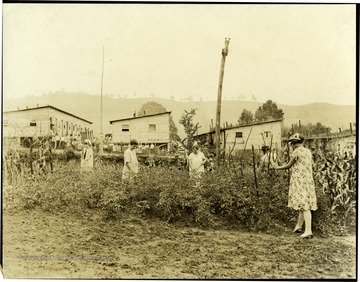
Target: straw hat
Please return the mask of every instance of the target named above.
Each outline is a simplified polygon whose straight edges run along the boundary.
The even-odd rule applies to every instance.
[[[288,141],[292,143],[302,143],[305,139],[300,133],[297,133],[293,134],[293,135],[289,137]]]

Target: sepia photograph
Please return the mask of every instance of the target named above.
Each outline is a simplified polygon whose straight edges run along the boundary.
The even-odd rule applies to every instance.
[[[357,74],[357,8],[354,3],[178,2],[80,2],[47,2],[3,1],[2,6],[2,247],[1,272],[4,279],[90,279],[161,280],[165,279],[290,280],[329,279],[357,280]]]

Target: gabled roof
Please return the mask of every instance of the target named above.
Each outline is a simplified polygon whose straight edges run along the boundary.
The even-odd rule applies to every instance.
[[[2,113],[9,113],[20,112],[34,110],[42,109],[46,108],[50,108],[60,112],[76,118],[91,124],[93,124],[93,123],[89,121],[77,116],[65,111],[50,105],[46,105],[48,106],[42,106],[38,107],[30,108],[23,109],[10,111],[4,112]]]
[[[171,111],[166,111],[168,112],[164,112],[155,114],[140,116],[139,116],[128,118],[121,119],[109,121],[110,123],[111,124],[115,122],[130,120],[138,119],[143,118],[151,117],[154,116],[167,114],[170,115],[171,113]]]
[[[283,118],[279,119],[273,120],[271,120],[259,122],[255,122],[250,124],[245,125],[241,125],[231,126],[223,128],[220,128],[220,132],[222,132],[228,130],[239,128],[250,127],[256,125],[261,125],[269,123],[278,122],[282,122],[283,120]],[[215,129],[213,130],[211,130],[211,131],[199,134],[197,136],[202,135],[208,134],[215,133]]]

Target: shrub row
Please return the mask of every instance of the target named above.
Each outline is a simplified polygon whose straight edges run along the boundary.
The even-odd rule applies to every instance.
[[[75,162],[67,164],[45,178],[30,179],[21,185],[4,187],[4,208],[13,209],[23,208],[27,209],[40,208],[47,211],[76,210],[91,208],[99,208],[105,211],[108,218],[118,217],[125,213],[136,213],[146,217],[158,218],[168,222],[183,222],[203,226],[214,227],[220,225],[233,225],[245,228],[260,230],[288,225],[292,227],[297,218],[297,213],[287,208],[288,176],[286,171],[277,171],[270,174],[264,173],[257,176],[257,186],[251,169],[244,169],[241,175],[222,169],[205,174],[200,184],[189,178],[187,171],[160,167],[142,167],[141,171],[135,181],[129,184],[121,181],[122,168],[119,164],[97,163],[92,173],[85,173],[80,171],[79,164]],[[339,203],[329,191],[324,188],[322,176],[323,168],[316,170],[318,209],[314,214],[313,221],[314,228],[323,232],[330,231],[339,225],[355,227],[355,210],[348,209],[346,221],[344,224],[344,210],[339,207]],[[349,173],[355,173],[351,169]]]

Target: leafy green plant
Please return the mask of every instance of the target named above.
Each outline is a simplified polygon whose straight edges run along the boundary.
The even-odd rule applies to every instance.
[[[333,154],[329,154],[326,156],[318,159],[315,174],[317,183],[322,189],[323,193],[328,196],[328,207],[334,221],[338,224],[345,226],[354,223],[354,219],[356,214],[356,168],[354,163],[341,159]]]
[[[179,121],[180,124],[183,125],[185,133],[186,133],[186,138],[180,140],[180,142],[188,152],[192,152],[192,147],[195,140],[195,134],[198,130],[200,127],[199,123],[195,124],[193,120],[196,115],[196,109],[191,109],[190,112],[184,110],[185,113],[182,115]]]

